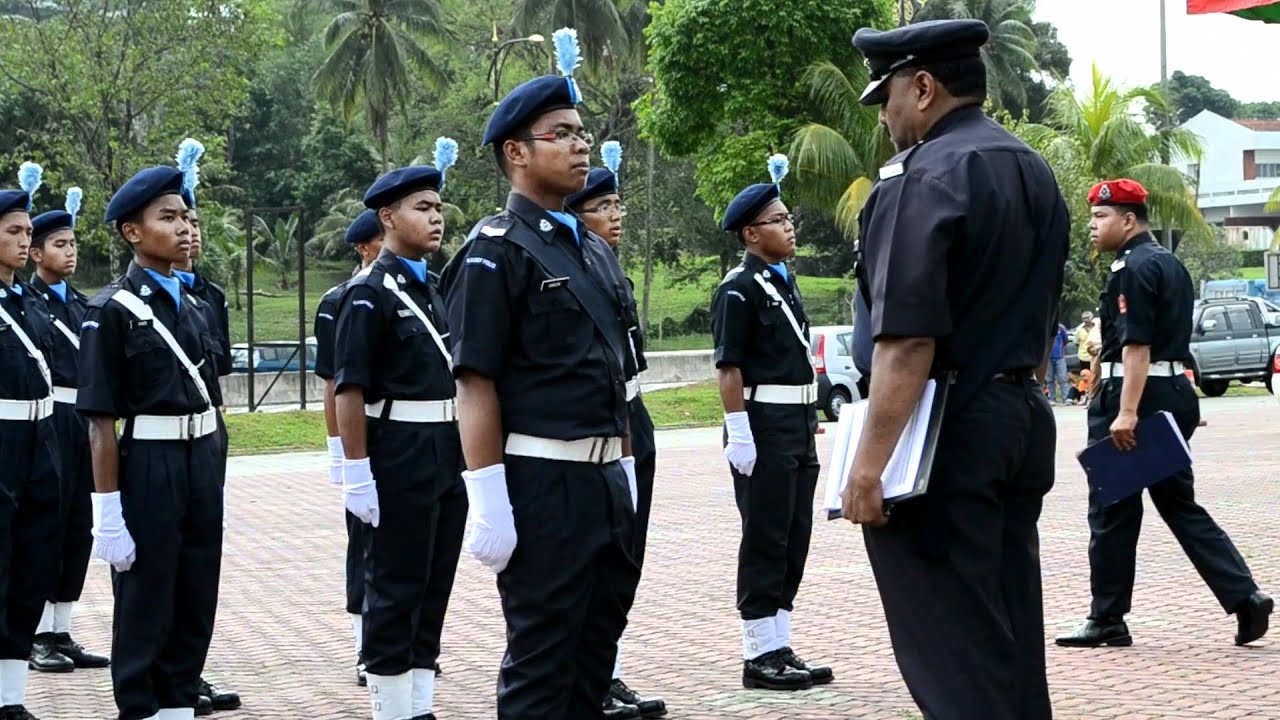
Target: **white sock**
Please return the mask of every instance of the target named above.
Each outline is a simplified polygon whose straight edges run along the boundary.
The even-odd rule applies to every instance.
[[[46,602],[41,618],[36,631],[36,635],[54,632],[54,614],[55,604]]]
[[[53,632],[58,633],[70,633],[70,628],[72,611],[74,603],[69,602],[64,602],[54,604]]]
[[[414,684],[412,671],[393,676],[380,676],[369,673],[366,677],[370,696],[373,720],[410,720],[413,716],[412,710]]]
[[[778,648],[774,618],[771,617],[753,620],[742,620],[744,659],[752,660]]]
[[[24,660],[0,660],[0,706],[6,706],[25,705],[27,685],[28,661]]]
[[[791,611],[779,610],[774,617],[778,648],[791,647]]]
[[[436,677],[434,669],[412,669],[412,718],[432,713],[434,698],[434,688]]]
[[[622,661],[623,649],[621,640],[619,640],[615,657],[615,661],[612,675],[612,679],[616,680],[621,678],[622,670]]]
[[[363,620],[361,614],[350,614],[352,625],[353,636],[354,642],[354,646],[357,658],[359,658],[362,651],[363,641]]]
[[[188,720],[194,718],[194,708],[176,708],[174,709],[161,709],[155,717],[158,720]]]

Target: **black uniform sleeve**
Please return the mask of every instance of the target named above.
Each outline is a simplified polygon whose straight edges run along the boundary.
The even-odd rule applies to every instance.
[[[446,299],[455,375],[465,369],[491,379],[498,379],[505,364],[512,330],[513,316],[509,280],[512,273],[521,273],[521,268],[511,266],[514,253],[505,252],[502,242],[479,236],[472,244],[450,282]]]
[[[326,380],[334,380],[334,348],[336,332],[336,304],[329,296],[325,296],[319,304],[314,321],[314,333],[317,343],[315,365],[314,371],[317,377]]]
[[[88,308],[80,331],[80,349],[78,355],[78,387],[76,409],[82,414],[120,418],[123,405],[121,381],[124,376],[123,367],[123,341],[127,330],[120,312],[115,312],[110,308],[95,304]]]
[[[232,371],[231,362],[231,349],[229,327],[229,306],[224,292],[219,287],[216,291],[216,296],[220,304],[215,304],[214,308],[218,319],[217,332],[222,351],[220,358],[221,364],[216,369],[218,377],[230,375]]]
[[[1119,340],[1121,348],[1131,344],[1152,345],[1155,326],[1155,313],[1160,301],[1160,266],[1157,257],[1133,266],[1119,269],[1117,302],[1120,320],[1119,329]]]
[[[364,388],[370,387],[374,360],[381,347],[381,336],[383,328],[382,311],[378,293],[365,282],[349,286],[340,302],[337,318],[334,346],[334,381],[338,392],[350,384]]]
[[[962,223],[965,207],[956,189],[935,178],[910,174],[886,186],[880,193],[863,242],[870,283],[871,334],[874,339],[881,336],[916,337],[941,337],[952,332],[952,320],[947,299],[948,271],[948,254]]]
[[[731,281],[723,284],[718,288],[713,300],[712,313],[712,328],[715,351],[716,368],[727,366],[740,367],[744,361],[748,345],[751,318],[755,311],[749,297]]]

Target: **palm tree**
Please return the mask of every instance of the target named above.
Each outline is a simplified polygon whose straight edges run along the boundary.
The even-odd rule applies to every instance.
[[[878,119],[878,110],[861,105],[858,97],[869,79],[864,65],[855,65],[847,72],[828,61],[821,61],[808,68],[802,80],[827,124],[812,122],[800,128],[793,137],[790,152],[797,194],[801,201],[832,213],[836,225],[847,237],[857,235],[858,216],[870,193],[877,170],[892,154],[892,146]]]
[[[384,168],[389,169],[389,117],[397,104],[403,108],[416,80],[410,71],[417,70],[431,88],[439,90],[446,83],[443,71],[421,42],[426,39],[444,39],[450,37],[440,0],[321,0],[337,13],[324,30],[324,45],[328,55],[314,77],[317,88],[349,122],[361,102],[370,128],[377,141]]]
[[[328,209],[326,216],[317,223],[314,236],[308,243],[308,249],[311,253],[325,257],[335,257],[351,252],[345,242],[346,231],[364,208],[362,199],[356,190],[348,188],[339,191],[330,196],[327,201]]]
[[[262,216],[255,216],[255,233],[260,234],[263,239],[255,242],[255,249],[264,260],[277,271],[279,288],[287,290],[290,286],[290,278],[297,272],[297,242],[299,242],[299,219],[297,215],[291,215],[286,218],[276,218],[273,224],[268,223]]]
[[[593,67],[609,57],[625,53],[631,44],[622,14],[632,5],[644,5],[633,0],[515,0],[512,24],[516,31],[525,34],[564,27],[576,27],[583,50],[583,59]]]
[[[1033,3],[1028,0],[931,0],[915,13],[914,17],[919,20],[948,19],[978,19],[986,23],[992,35],[980,50],[987,72],[988,95],[996,108],[1025,107],[1027,98],[1024,75],[1039,69],[1035,58],[1036,38],[1031,28],[1031,12]]]

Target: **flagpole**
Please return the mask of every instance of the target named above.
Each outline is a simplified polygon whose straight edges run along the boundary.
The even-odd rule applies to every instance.
[[[1160,53],[1161,75],[1161,90],[1166,99],[1171,101],[1167,68],[1167,37],[1166,0],[1160,0]],[[1173,251],[1172,238],[1172,230],[1166,223],[1162,235],[1162,245],[1169,250]],[[1167,148],[1162,147],[1162,163],[1168,165],[1170,161],[1169,153]],[[1171,126],[1173,122],[1172,116],[1166,116],[1166,122]]]

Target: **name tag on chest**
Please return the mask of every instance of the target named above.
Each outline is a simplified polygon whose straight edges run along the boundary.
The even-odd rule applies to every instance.
[[[540,286],[540,291],[544,292],[561,288],[566,287],[569,281],[569,277],[563,277],[559,278],[543,280]]]
[[[399,308],[397,312],[398,317],[404,318],[411,317],[414,315],[413,311],[407,308]]]
[[[141,319],[135,319],[130,321],[129,326],[130,329],[139,328],[148,328],[152,326],[152,320],[148,319],[143,320]]]

